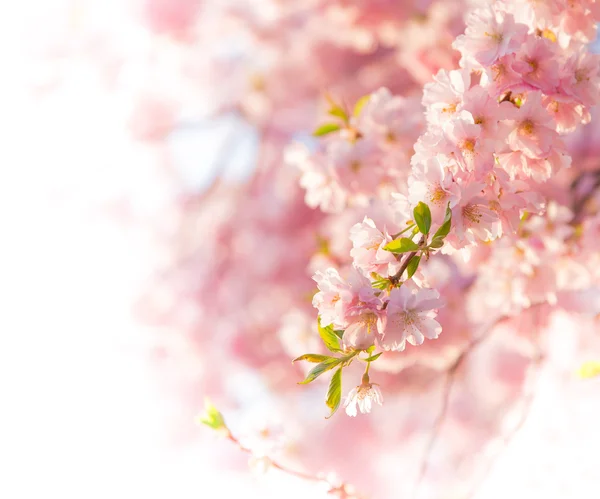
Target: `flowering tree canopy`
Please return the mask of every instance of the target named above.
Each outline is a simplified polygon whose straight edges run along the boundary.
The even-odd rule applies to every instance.
[[[595,106],[600,102],[600,59],[594,50],[600,6],[597,0],[360,0],[265,1],[147,0],[127,3],[125,19],[134,26],[140,40],[120,48],[109,33],[95,33],[80,44],[93,44],[95,57],[90,62],[106,85],[130,104],[125,119],[132,143],[157,159],[169,179],[169,203],[149,223],[166,256],[140,308],[147,321],[169,327],[170,334],[160,339],[162,359],[173,359],[171,391],[183,402],[184,428],[205,397],[210,397],[200,421],[234,444],[220,454],[224,462],[248,452],[252,469],[287,473],[337,497],[496,497],[491,481],[504,453],[518,436],[540,434],[531,446],[554,434],[554,460],[542,470],[559,469],[561,446],[590,444],[599,412],[600,308],[600,145]],[[183,131],[217,128],[224,119],[235,127],[213,162],[204,151],[195,159],[209,180],[199,188],[186,182],[176,164],[172,141]],[[254,396],[268,401],[270,420],[263,418],[260,429],[242,430],[249,405],[246,383],[258,386]],[[565,496],[575,495],[572,474],[554,474]],[[241,156],[242,180],[229,177],[233,156]],[[78,58],[77,48],[64,40],[55,48]],[[573,407],[596,417],[569,421]],[[528,482],[528,496],[542,495],[543,486]],[[599,490],[598,476],[592,473],[582,480]],[[544,419],[557,410],[562,424]],[[591,471],[590,452],[579,469]],[[536,454],[522,452],[526,459],[544,461]],[[584,437],[569,433],[575,425]]]

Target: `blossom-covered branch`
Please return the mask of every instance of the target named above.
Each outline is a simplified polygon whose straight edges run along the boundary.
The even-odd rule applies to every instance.
[[[461,53],[460,69],[440,70],[424,88],[423,99],[426,128],[415,143],[409,169],[402,166],[408,161],[410,128],[414,129],[415,103],[382,89],[358,101],[351,116],[334,103],[329,113],[342,121],[322,126],[315,133],[324,143],[314,154],[298,146],[289,149],[288,161],[297,165],[303,173],[301,183],[306,190],[306,203],[331,213],[380,201],[390,205],[393,220],[382,227],[367,217],[350,230],[352,265],[340,271],[331,268],[314,275],[319,291],[314,298],[322,326],[334,326],[346,356],[377,347],[383,352],[404,350],[407,342],[416,346],[439,337],[443,326],[435,318],[444,301],[419,270],[434,253],[461,256],[466,263],[478,248],[500,238],[504,242],[498,248],[527,246],[530,233],[523,226],[533,226],[538,217],[556,209],[546,203],[540,186],[572,163],[563,138],[590,120],[590,108],[600,101],[599,57],[587,50],[599,12],[596,2],[551,2],[545,7],[513,1],[489,1],[468,15],[465,32],[452,45]],[[529,292],[526,307],[539,300],[555,303],[555,292],[547,286],[539,297]],[[517,304],[500,311],[512,315],[521,310]],[[370,396],[380,402],[380,394]],[[431,226],[438,228],[431,237]]]

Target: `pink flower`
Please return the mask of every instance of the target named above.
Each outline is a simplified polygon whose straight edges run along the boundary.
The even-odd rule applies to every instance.
[[[501,57],[517,50],[524,41],[528,30],[526,25],[515,22],[514,17],[510,14],[494,10],[491,6],[473,11],[468,17],[465,34],[458,36],[452,46],[462,54],[462,63],[468,62],[477,66],[489,66]]]
[[[493,142],[482,138],[481,136],[483,132],[482,127],[474,123],[473,117],[466,111],[461,111],[458,116],[447,123],[444,130],[447,138],[452,145],[452,150],[448,151],[457,161],[465,171],[474,172],[479,179],[484,173],[492,169],[494,165],[494,160],[492,152]]]
[[[545,38],[537,37],[535,38],[529,38],[516,55],[516,59],[512,66],[514,70],[518,72],[526,83],[537,89],[541,90],[546,93],[551,93],[555,91],[558,84],[558,49],[556,44]]]
[[[364,106],[359,116],[356,120],[358,129],[367,137],[375,136],[383,148],[403,146],[411,149],[415,141],[424,128],[423,110],[419,101],[415,98],[406,98],[399,96],[395,96],[386,88],[382,88],[371,94],[369,100]]]
[[[300,185],[306,190],[305,199],[306,204],[312,208],[319,207],[322,211],[330,213],[337,213],[342,211],[346,206],[348,198],[348,194],[330,174],[325,167],[327,160],[324,154],[320,153],[316,153],[312,157],[307,147],[299,143],[294,143],[285,149],[284,159],[285,163],[301,171]]]
[[[409,190],[408,200],[413,207],[422,201],[428,204],[431,211],[434,224],[440,224],[444,219],[446,207],[450,203],[451,208],[457,204],[460,198],[460,187],[454,182],[452,174],[444,168],[439,158],[435,157],[423,163],[418,164],[413,167],[412,173],[408,180]]]
[[[559,134],[564,134],[574,132],[576,128],[579,124],[586,124],[590,122],[591,118],[590,112],[581,104],[573,99],[569,96],[562,94],[555,94],[548,96],[544,96],[542,100],[547,110],[554,119],[556,129]]]
[[[326,153],[326,160],[329,173],[344,190],[352,194],[374,195],[377,189],[387,178],[385,170],[382,166],[381,159],[381,150],[372,138],[365,137],[355,142],[340,137],[334,139],[328,143]]]
[[[432,126],[428,131],[421,135],[414,145],[414,150],[415,152],[411,159],[411,165],[422,163],[438,155],[440,151],[446,154],[451,153],[451,145],[446,137],[444,136],[442,127]]]
[[[571,35],[578,35],[581,40],[587,43],[593,41],[596,36],[596,22],[599,14],[600,6],[596,0],[580,0],[576,2],[572,1],[566,1],[562,10],[559,23],[560,29]]]
[[[503,120],[512,119],[516,116],[517,110],[513,104],[509,102],[504,102],[498,103],[496,98],[491,96],[486,88],[479,86],[474,86],[465,94],[461,109],[467,111],[472,115],[474,123],[480,126],[482,130],[481,136],[490,139],[497,139],[498,123]]]
[[[363,222],[354,225],[350,231],[350,238],[353,244],[353,248],[350,252],[356,267],[368,273],[375,272],[387,278],[390,272],[389,267],[397,267],[397,262],[392,253],[382,248],[393,239],[387,232],[383,233],[377,229],[373,220],[365,216]]]
[[[349,308],[345,316],[347,324],[343,334],[342,341],[345,350],[352,349],[363,350],[367,349],[374,344],[377,334],[377,324],[379,317],[384,313],[380,310],[381,300],[374,295],[375,291],[372,287],[369,291],[365,290],[361,297],[366,301],[359,299],[357,305]]]
[[[317,271],[313,277],[320,291],[313,298],[313,306],[319,310],[321,325],[326,326],[333,324],[336,329],[346,329],[343,339],[344,345],[349,348],[363,349],[373,344],[375,337],[377,319],[381,305],[381,299],[374,293],[379,292],[373,288],[370,281],[355,268],[350,267],[347,279],[343,279],[336,269],[330,268],[323,272]]]
[[[385,312],[387,312],[379,318],[378,327],[380,335],[379,343],[384,350],[399,351],[404,350],[406,341],[413,345],[421,345],[425,338],[432,339],[437,338],[441,331],[441,325],[433,319],[437,314],[436,309],[442,307],[443,303],[439,298],[439,293],[432,289],[419,289],[415,292],[411,291],[408,286],[404,285],[399,288],[392,289]]]
[[[478,240],[483,241],[488,241],[497,237],[500,229],[498,215],[489,208],[488,202],[482,195],[483,184],[473,183],[468,183],[462,191],[460,201],[452,210],[452,222],[453,230],[446,240],[458,249],[467,243],[474,243]]]
[[[520,151],[532,158],[539,158],[543,157],[550,152],[550,148],[560,140],[555,130],[552,122],[552,118],[546,110],[542,103],[540,92],[532,92],[527,95],[527,100],[519,110],[518,116],[513,122],[512,130],[508,136],[507,143],[513,151]]]
[[[514,54],[510,54],[498,59],[493,65],[484,67],[481,79],[481,85],[494,97],[500,97],[508,91],[521,92],[529,88],[529,87],[523,84],[523,80],[520,74],[513,69],[515,58]]]
[[[522,210],[526,210],[530,213],[540,212],[541,205],[535,202],[535,193],[528,190],[528,186],[525,182],[509,178],[507,172],[501,169],[495,169],[493,174],[494,180],[492,187],[495,199],[490,200],[488,204],[490,209],[498,215],[500,223],[498,236],[515,233],[520,223]]]
[[[427,121],[432,124],[440,124],[448,120],[459,110],[463,96],[469,89],[471,85],[471,78],[469,70],[451,70],[453,71],[440,70],[434,77],[434,81],[426,84],[425,83],[422,103],[426,108],[426,113]]]
[[[359,409],[362,414],[370,413],[373,402],[382,405],[383,401],[383,397],[380,389],[377,384],[368,382],[363,379],[363,382],[358,386],[351,390],[345,400],[344,405],[347,415],[353,417],[357,416],[357,403]]]
[[[325,272],[317,271],[313,277],[317,284],[319,291],[313,298],[312,305],[319,310],[319,314],[322,326],[327,326],[331,324],[339,328],[345,327],[345,321],[343,320],[345,307],[350,305],[354,297],[349,284],[341,277],[336,269],[328,268]]]
[[[524,157],[525,160],[523,164],[522,171],[523,175],[536,181],[537,182],[543,182],[547,180],[563,168],[568,168],[571,163],[571,157],[562,149],[554,148],[544,158],[534,158]],[[558,144],[559,148],[561,143]]]
[[[560,82],[560,88],[562,92],[577,99],[582,104],[586,106],[591,106],[600,103],[600,57],[596,54],[592,54],[582,51],[570,57],[563,69],[563,75]]]

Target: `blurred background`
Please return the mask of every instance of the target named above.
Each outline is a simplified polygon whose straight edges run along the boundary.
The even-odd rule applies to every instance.
[[[450,43],[464,28],[463,13],[473,2],[465,0],[364,1],[336,0],[31,0],[2,3],[0,21],[2,139],[1,241],[0,452],[2,497],[170,498],[225,497],[326,497],[327,488],[271,470],[264,476],[249,468],[247,455],[195,422],[207,395],[218,405],[235,434],[249,439],[268,434],[266,448],[295,469],[335,473],[372,497],[398,497],[415,484],[427,435],[406,424],[413,409],[427,414],[422,423],[428,429],[435,418],[443,383],[428,366],[411,371],[395,365],[381,375],[393,394],[373,418],[323,420],[323,386],[297,387],[303,369],[290,363],[293,357],[319,347],[314,333],[316,314],[309,301],[314,289],[310,271],[324,241],[363,218],[359,212],[329,217],[305,205],[298,172],[284,162],[284,148],[294,140],[313,147],[311,132],[327,108],[326,94],[348,103],[383,86],[419,104],[423,85],[438,69],[456,67],[458,58]],[[499,428],[522,425],[520,414],[497,409],[526,405],[524,359],[504,358],[518,373],[518,389],[508,383],[476,437],[450,429],[452,444],[467,456],[452,471],[430,470],[442,485],[453,479],[469,486],[438,497],[575,496],[599,489],[597,471],[598,434],[589,431],[599,419],[598,383],[575,383],[567,376],[580,359],[580,347],[563,340],[560,333],[576,327],[567,315],[557,315],[548,327],[564,354],[536,397],[519,434],[495,443],[482,458],[479,454],[487,434],[502,435]],[[416,119],[405,158],[424,125]],[[327,259],[348,253],[346,247],[331,247]]]

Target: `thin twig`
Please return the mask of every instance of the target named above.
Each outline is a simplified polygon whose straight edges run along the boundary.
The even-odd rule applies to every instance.
[[[432,452],[439,435],[448,411],[450,397],[454,383],[456,373],[465,359],[484,339],[488,337],[494,327],[504,320],[506,316],[500,316],[483,327],[483,333],[478,335],[472,340],[464,351],[459,355],[454,363],[446,372],[446,380],[443,391],[441,408],[436,418],[430,434],[424,454],[424,458],[421,464],[413,492],[413,498],[416,496],[427,471]]]
[[[354,487],[349,484],[345,483],[338,485],[334,485],[325,477],[318,475],[314,475],[289,468],[275,461],[271,458],[267,458],[269,462],[270,466],[286,474],[308,481],[323,483],[327,484],[330,488],[327,494],[336,495],[340,499],[359,499],[359,496],[353,492]],[[233,443],[242,451],[250,455],[254,455],[251,449],[245,447],[227,428],[226,438]]]
[[[523,427],[529,416],[532,405],[535,398],[535,391],[533,387],[536,383],[531,383],[532,387],[525,396],[523,403],[523,409],[516,425],[506,434],[502,438],[503,447],[492,459],[488,460],[480,477],[466,497],[466,499],[474,497],[478,490],[484,482],[495,464],[519,432]],[[530,369],[536,368],[539,376],[539,366],[545,358],[544,353],[538,352],[538,355],[534,358]]]
[[[389,278],[390,281],[394,286],[397,285],[402,276],[402,275],[409,265],[412,258],[416,256],[420,249],[408,254],[397,273],[390,277]],[[424,235],[418,243],[420,247],[425,240]]]

